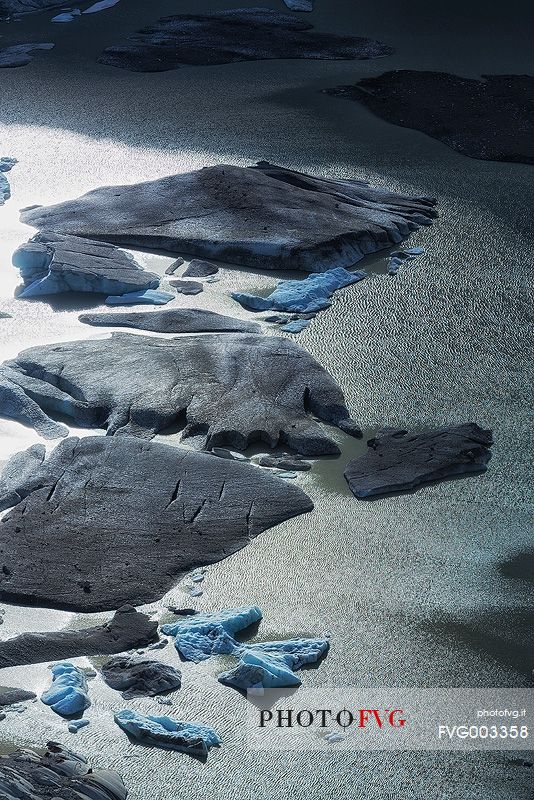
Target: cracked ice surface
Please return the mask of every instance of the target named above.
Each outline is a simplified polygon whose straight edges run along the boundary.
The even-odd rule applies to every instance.
[[[219,682],[244,690],[252,688],[283,688],[301,685],[301,679],[293,673],[305,665],[318,662],[326,653],[329,647],[329,642],[325,639],[296,639],[290,640],[255,643],[242,647],[241,657],[238,665],[233,669],[218,676]]]
[[[234,638],[235,634],[262,619],[262,611],[256,606],[236,608],[217,612],[209,612],[192,616],[180,621],[162,626],[163,634],[175,636],[175,646],[179,653],[186,659],[197,663],[216,654],[234,654],[242,645]]]

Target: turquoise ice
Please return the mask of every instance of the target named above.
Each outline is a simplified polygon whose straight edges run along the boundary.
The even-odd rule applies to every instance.
[[[41,695],[42,702],[51,707],[54,712],[66,718],[81,713],[91,705],[88,695],[88,686],[86,677],[83,671],[69,662],[62,662],[50,667],[52,674],[52,686]]]
[[[161,629],[164,634],[175,637],[175,647],[183,658],[197,663],[216,654],[232,654],[238,652],[242,645],[234,638],[235,634],[262,619],[262,611],[256,606],[249,606],[214,612],[208,612],[191,616],[177,622],[163,625]]]
[[[325,639],[294,639],[292,640],[265,642],[243,647],[239,663],[234,669],[220,674],[217,679],[222,683],[243,690],[254,688],[285,688],[301,685],[301,680],[294,672],[306,665],[318,662],[328,652],[329,642]]]
[[[222,740],[213,728],[202,724],[179,721],[166,716],[143,715],[135,711],[127,709],[117,712],[114,716],[115,722],[127,733],[137,741],[165,749],[179,751],[198,757],[206,757],[211,747],[220,745]]]
[[[279,282],[275,290],[266,298],[239,292],[232,292],[231,296],[246,308],[259,311],[272,310],[292,312],[307,313],[319,311],[329,307],[331,296],[339,289],[355,283],[367,277],[367,273],[362,270],[352,272],[340,267],[320,273],[314,273],[305,279],[297,280],[286,280]]]

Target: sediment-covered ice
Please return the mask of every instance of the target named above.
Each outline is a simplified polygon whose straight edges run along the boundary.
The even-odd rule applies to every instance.
[[[45,749],[41,742],[37,752],[26,748],[0,756],[0,783],[2,800],[80,800],[126,800],[128,792],[118,773],[107,769],[91,768],[84,757],[72,752],[55,742],[48,742]]]
[[[292,11],[305,12],[309,12],[313,11],[314,5],[314,0],[284,0],[285,5]]]
[[[109,338],[47,345],[26,350],[0,370],[0,416],[14,417],[49,434],[63,435],[64,429],[49,417],[47,426],[43,416],[45,411],[60,412],[84,427],[105,427],[109,435],[119,432],[148,437],[176,423],[184,414],[187,423],[181,437],[202,436],[204,448],[225,447],[241,450],[258,439],[273,448],[281,442],[304,455],[340,454],[339,447],[308,413],[334,425],[352,435],[357,435],[357,424],[350,419],[342,391],[330,375],[307,352],[285,337],[235,333],[188,336],[166,339],[117,332]]]
[[[12,256],[12,265],[19,269],[23,285],[16,295],[21,299],[25,299],[67,292],[76,292],[115,295],[157,289],[160,280],[158,275],[145,271],[131,255],[110,244],[72,236],[47,232],[37,234],[28,242],[20,246]]]
[[[389,428],[379,431],[376,436],[368,441],[368,449],[365,454],[349,462],[344,474],[351,490],[356,497],[361,498],[414,489],[423,483],[469,473],[484,472],[491,457],[492,431],[480,428],[475,422],[461,425],[450,426],[421,433],[410,433],[406,430]]]
[[[356,179],[341,180],[313,176],[279,167],[263,161],[251,168],[223,164],[132,185],[101,187],[79,198],[47,207],[34,207],[22,211],[21,221],[41,230],[52,230],[129,246],[161,250],[174,254],[185,254],[263,270],[301,270],[312,273],[324,272],[337,267],[350,268],[367,255],[399,244],[422,225],[429,226],[436,215],[434,198],[407,197]]]
[[[169,665],[150,659],[137,656],[119,655],[108,660],[103,666],[101,671],[105,681],[112,688],[121,692],[124,699],[128,699],[140,696],[155,696],[179,689],[181,685],[181,675],[180,671]]]
[[[0,50],[0,68],[11,68],[25,66],[31,62],[35,51],[49,50],[54,47],[54,43],[26,43],[9,46]],[[0,19],[1,17],[1,7],[0,9]]]

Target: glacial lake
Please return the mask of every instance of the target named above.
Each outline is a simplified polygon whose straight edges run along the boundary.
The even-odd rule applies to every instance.
[[[0,154],[20,160],[8,175],[13,196],[0,210],[0,309],[14,315],[0,321],[0,350],[3,360],[32,345],[107,335],[78,321],[77,314],[89,304],[78,297],[57,305],[12,300],[18,277],[10,262],[12,251],[33,232],[17,221],[20,207],[69,199],[98,186],[147,180],[222,162],[244,165],[263,159],[320,175],[361,178],[403,193],[438,197],[440,219],[408,240],[427,252],[393,278],[384,273],[385,259],[372,258],[373,276],[338,293],[332,305],[295,338],[340,382],[352,414],[368,435],[385,425],[412,429],[473,421],[494,430],[493,456],[486,474],[427,486],[413,493],[366,502],[353,498],[342,476],[346,461],[362,451],[362,443],[330,430],[344,451],[338,459],[322,459],[296,480],[315,502],[315,511],[265,533],[241,552],[208,570],[202,596],[194,601],[178,586],[150,610],[163,616],[167,605],[192,605],[205,610],[255,603],[263,609],[262,638],[329,634],[332,649],[318,668],[303,673],[305,686],[531,687],[534,617],[532,610],[533,573],[520,567],[532,562],[532,507],[528,484],[529,394],[525,365],[529,363],[528,320],[532,254],[533,167],[467,159],[419,132],[387,124],[356,103],[324,95],[321,90],[399,68],[445,70],[464,75],[532,72],[527,4],[451,3],[443,5],[317,0],[315,13],[302,17],[323,29],[377,38],[397,49],[391,58],[355,62],[271,61],[189,68],[156,74],[133,73],[96,64],[99,52],[125,34],[171,13],[233,7],[230,1],[123,0],[112,9],[61,26],[46,23],[57,11],[0,26],[1,44],[47,40],[57,45],[24,68],[0,70]],[[389,797],[468,800],[528,800],[531,773],[501,754],[353,753],[332,748],[328,753],[255,753],[246,749],[246,700],[215,680],[227,662],[213,658],[199,665],[182,663],[183,683],[175,703],[175,716],[212,725],[224,739],[205,765],[179,754],[131,745],[111,716],[125,704],[99,677],[91,681],[91,725],[72,736],[63,721],[38,701],[0,723],[0,747],[42,746],[51,738],[120,773],[135,800],[180,796],[189,800],[353,800]],[[173,303],[249,317],[228,295],[231,290],[267,292],[280,276],[223,267],[220,278],[195,297],[179,296]],[[24,631],[86,626],[104,618],[5,605],[2,639]],[[3,670],[0,683],[43,691],[51,676],[43,664]],[[31,429],[0,419],[0,460],[39,440]],[[140,263],[162,274],[171,258],[140,253]],[[131,701],[131,707],[146,713],[165,713],[165,707],[148,698]],[[177,656],[171,645],[157,655],[174,664]],[[262,5],[283,9],[282,0],[265,0]]]

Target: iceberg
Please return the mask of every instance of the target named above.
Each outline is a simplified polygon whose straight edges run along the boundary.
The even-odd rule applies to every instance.
[[[88,695],[88,686],[86,676],[84,672],[69,662],[61,662],[50,667],[53,676],[51,687],[41,695],[42,702],[51,707],[54,712],[64,717],[68,717],[80,714],[91,705]]]
[[[485,472],[491,456],[489,448],[493,443],[492,431],[480,427],[475,423],[467,423],[456,426],[448,426],[419,433],[400,429],[386,428],[378,431],[376,436],[367,441],[368,449],[364,454],[350,461],[345,469],[344,476],[353,494],[360,499],[397,492],[407,492],[425,483],[465,474]]]
[[[294,672],[308,664],[315,663],[321,659],[328,650],[329,642],[325,639],[296,639],[292,640],[265,642],[243,647],[238,665],[232,670],[219,674],[218,679],[221,683],[243,690],[262,688],[266,689],[275,688],[286,688],[301,685],[301,680]]]
[[[89,725],[90,721],[84,718],[80,718],[82,719],[71,720],[68,725],[68,729],[70,733],[77,733],[81,729]]]
[[[76,237],[47,232],[41,232],[19,247],[12,256],[12,263],[20,272],[23,284],[16,294],[20,299],[24,299],[68,292],[96,293],[110,295],[140,292],[159,287],[159,275],[144,270],[131,255],[110,244]]]
[[[51,22],[56,23],[69,23],[73,21],[77,17],[81,15],[81,10],[76,8],[69,11],[65,11],[55,16],[51,20]]]
[[[338,267],[321,273],[313,273],[307,278],[300,280],[286,280],[279,282],[275,290],[266,298],[239,292],[232,292],[231,296],[246,308],[253,310],[274,310],[278,311],[307,313],[319,311],[329,307],[331,296],[339,289],[357,282],[367,277],[367,273],[363,270],[351,272],[342,267]]]
[[[221,745],[221,739],[214,729],[206,725],[179,721],[166,716],[143,715],[131,710],[121,710],[114,715],[115,722],[128,734],[139,742],[169,750],[174,750],[198,757],[207,757],[210,747]]]
[[[284,0],[286,6],[293,11],[304,12],[309,12],[313,11],[314,0]]]
[[[101,0],[93,4],[83,11],[83,14],[90,14],[97,13],[101,11],[105,10],[114,6],[120,1],[118,0]]]
[[[256,606],[236,608],[217,612],[208,612],[191,616],[177,622],[163,625],[161,629],[164,634],[175,637],[175,647],[184,659],[197,663],[217,654],[234,654],[239,652],[242,646],[235,638],[235,634],[262,619],[262,611]]]
[[[192,255],[248,268],[267,270],[302,270],[313,274],[340,267],[350,269],[366,255],[396,246],[422,225],[429,226],[437,215],[434,198],[401,196],[358,180],[334,180],[314,177],[261,162],[252,168],[221,164],[203,169],[130,185],[101,187],[79,198],[52,206],[27,208],[21,212],[21,221],[40,230],[50,230],[109,241],[117,245]],[[222,23],[205,52],[212,65],[214,49],[221,48]],[[239,40],[249,54],[251,48],[249,27],[240,21]],[[192,45],[194,57],[199,58],[198,31],[190,16],[187,23],[194,31],[187,45]],[[139,52],[134,58],[134,68],[141,67],[146,55],[137,41],[132,47]],[[268,58],[272,58],[272,41],[261,24],[258,33],[268,39]],[[168,55],[181,57],[184,51],[171,48]],[[158,57],[151,65],[156,69],[166,66]],[[242,14],[223,12],[234,20]],[[128,58],[127,48],[121,52]]]
[[[183,273],[183,277],[206,278],[214,275],[218,273],[218,267],[210,262],[202,260],[194,259],[189,264]]]
[[[420,255],[424,254],[425,251],[423,247],[417,246],[419,247],[413,247],[400,250],[390,253],[387,266],[388,275],[396,275],[399,269],[405,262],[414,260]]]
[[[167,292],[148,289],[143,291],[139,291],[129,292],[119,296],[108,296],[104,302],[108,305],[126,305],[139,304],[164,305],[174,299],[175,295]]]
[[[10,197],[10,186],[8,180],[3,174],[11,170],[13,166],[17,163],[16,159],[8,157],[2,157],[0,160],[0,206],[4,204]],[[6,51],[0,51],[0,67],[2,64],[2,55]]]
[[[34,51],[49,50],[54,47],[54,43],[24,43],[10,46],[0,50],[0,68],[12,68],[25,66],[31,62],[33,57],[32,55]],[[0,16],[1,14],[1,6],[0,8]]]
[[[63,800],[67,798],[79,800],[125,800],[129,795],[119,774],[109,769],[102,769],[90,766],[86,758],[71,751],[56,742],[50,741],[36,752],[26,747],[0,757],[0,783],[2,800]]]
[[[287,323],[281,326],[280,330],[290,333],[299,333],[310,325],[311,320],[302,319],[298,319]]]
[[[102,675],[105,681],[111,688],[121,692],[124,699],[142,696],[155,696],[177,690],[181,687],[181,672],[170,665],[137,656],[119,655],[107,661],[102,668]]]

